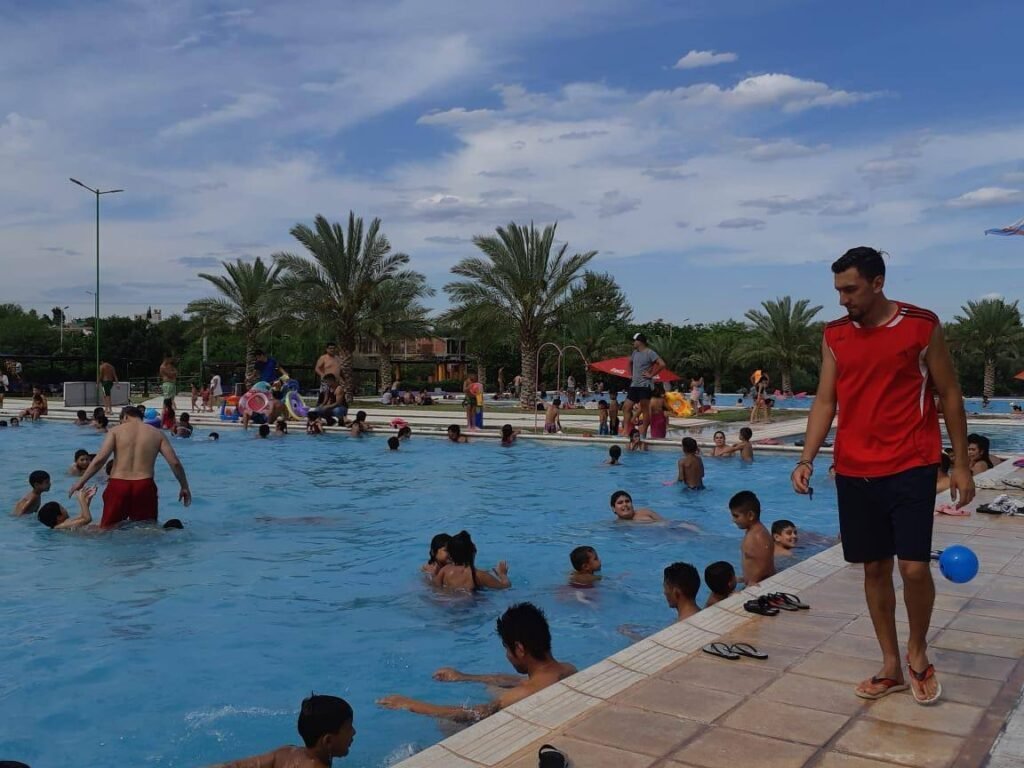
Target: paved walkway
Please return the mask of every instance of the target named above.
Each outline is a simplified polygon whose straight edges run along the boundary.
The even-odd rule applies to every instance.
[[[853,685],[878,671],[878,649],[862,594],[861,569],[844,563],[838,547],[785,570],[756,591],[796,591],[812,609],[770,617],[753,616],[741,609],[749,591],[669,628],[399,764],[399,768],[535,768],[539,745],[550,742],[564,751],[577,768],[891,768],[982,768],[1009,718],[1012,723],[993,754],[991,768],[1024,765],[1024,725],[1015,710],[1024,684],[1024,519],[975,514],[962,518],[943,517],[936,520],[935,547],[961,543],[971,547],[981,559],[981,573],[968,584],[956,585],[936,575],[937,596],[930,651],[944,689],[943,701],[933,707],[919,707],[907,691],[873,703],[853,696]],[[749,641],[771,656],[767,661],[717,659],[699,651],[703,645],[720,638],[727,642]],[[901,598],[897,615],[902,644],[906,642],[906,617]],[[981,491],[979,501],[990,499],[999,491]]]

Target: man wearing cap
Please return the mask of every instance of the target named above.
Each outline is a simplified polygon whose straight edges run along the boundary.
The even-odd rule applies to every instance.
[[[645,440],[650,421],[650,405],[654,377],[667,367],[665,363],[655,351],[647,346],[647,340],[644,334],[638,332],[632,336],[633,350],[630,356],[632,377],[626,400],[623,405],[624,421],[623,433],[629,435],[633,427],[633,408],[639,405],[643,420],[640,437]]]

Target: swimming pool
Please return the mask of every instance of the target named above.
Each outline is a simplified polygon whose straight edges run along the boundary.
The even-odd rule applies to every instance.
[[[583,668],[630,644],[617,627],[629,623],[657,630],[673,620],[661,594],[661,569],[674,560],[689,560],[700,569],[718,558],[736,563],[740,537],[725,508],[730,493],[748,487],[761,495],[766,523],[785,516],[805,530],[835,535],[834,489],[821,477],[812,501],[792,494],[787,480],[793,457],[761,457],[749,466],[733,460],[707,461],[707,491],[697,493],[661,485],[675,475],[675,451],[627,455],[621,468],[604,467],[605,448],[525,442],[505,450],[490,441],[464,446],[416,436],[397,453],[386,452],[383,439],[291,436],[265,442],[225,429],[220,442],[177,441],[196,498],[192,508],[181,511],[169,472],[161,464],[162,518],[183,517],[185,531],[125,530],[98,536],[53,533],[31,519],[2,518],[4,553],[0,566],[5,653],[0,657],[1,755],[39,765],[195,766],[260,752],[298,739],[294,726],[298,703],[313,690],[345,696],[355,706],[357,735],[347,767],[385,766],[447,736],[451,730],[426,717],[377,709],[374,699],[391,692],[444,703],[482,702],[487,695],[480,685],[433,683],[431,672],[449,664],[471,672],[510,672],[493,621],[512,602],[532,600],[548,612],[556,656]],[[0,482],[8,509],[24,491],[29,470],[45,467],[54,478],[53,499],[72,482],[62,474],[77,447],[96,448],[99,435],[53,423],[0,431]],[[418,574],[432,533],[466,528],[473,534],[482,567],[507,558],[513,589],[471,597],[433,594]],[[672,526],[615,524],[608,506],[608,495],[621,486],[668,518],[698,523],[699,535]],[[581,544],[595,545],[604,561],[605,581],[592,591],[566,588],[569,550]]]
[[[990,425],[974,422],[968,425],[968,433],[976,433],[988,436],[991,442],[990,451],[997,455],[1001,453],[1012,454],[1024,453],[1024,421],[1018,426]],[[804,440],[804,433],[779,438],[781,442],[792,445]],[[836,429],[829,432],[827,440],[830,444],[835,441]],[[943,425],[943,445],[949,445],[949,440]]]

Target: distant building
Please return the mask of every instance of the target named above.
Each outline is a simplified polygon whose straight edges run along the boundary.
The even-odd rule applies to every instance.
[[[391,355],[394,377],[401,378],[401,364],[432,364],[434,372],[430,378],[435,381],[447,379],[460,379],[464,377],[473,358],[467,354],[466,340],[462,338],[438,337],[429,337],[412,340],[403,340],[394,344]],[[357,347],[356,354],[369,367],[377,367],[380,361],[380,349],[375,341],[364,341]]]
[[[159,324],[162,320],[162,310],[158,308],[154,309],[150,307],[145,314],[138,314],[134,316],[134,320],[144,320],[154,325]]]

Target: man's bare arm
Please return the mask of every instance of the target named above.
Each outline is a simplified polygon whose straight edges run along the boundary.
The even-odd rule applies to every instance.
[[[105,437],[99,450],[88,467],[78,480],[71,487],[68,494],[69,498],[75,493],[82,489],[86,484],[105,464],[114,451],[115,443],[115,432],[108,432]]]
[[[453,668],[441,668],[436,671],[433,676],[435,680],[446,682],[476,682],[503,688],[511,688],[520,685],[528,679],[524,676],[505,674],[482,674],[478,675],[463,673]]]
[[[836,412],[836,390],[837,368],[835,359],[823,336],[822,343],[822,363],[818,389],[808,417],[804,446],[800,458],[800,463],[791,475],[794,488],[799,493],[807,493],[812,472],[811,465],[823,444],[831,428]]]
[[[967,424],[962,393],[951,357],[940,326],[936,326],[932,334],[925,359],[932,381],[941,401],[944,421],[954,450],[954,465],[950,473],[950,494],[957,507],[967,505],[975,496],[975,487],[968,458],[967,443]]]
[[[12,512],[13,516],[21,516],[26,513],[26,509],[35,497],[34,493],[30,492],[16,503]]]
[[[90,489],[84,489],[78,492],[78,496],[80,511],[78,516],[71,518],[56,526],[55,529],[67,530],[82,527],[89,525],[92,521],[90,506],[91,501],[96,492],[95,488]]]
[[[276,755],[281,750],[275,750],[265,754],[241,759],[211,767],[213,768],[275,768],[276,762]]]
[[[323,378],[326,372],[325,357],[322,355],[318,360],[315,367],[315,372],[319,377]]]
[[[447,719],[459,722],[475,722],[497,712],[502,708],[502,704],[497,701],[471,707],[465,707],[445,705],[436,705],[402,696],[386,696],[376,702],[381,706],[388,709],[405,710],[418,714]]]
[[[161,433],[161,439],[160,452],[169,466],[172,472],[179,483],[180,488],[179,497],[186,507],[190,505],[191,499],[191,494],[185,471],[182,463],[178,457],[166,436]]]

